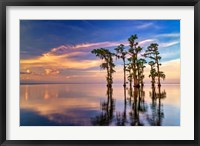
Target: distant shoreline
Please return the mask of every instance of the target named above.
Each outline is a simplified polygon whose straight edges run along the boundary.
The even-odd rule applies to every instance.
[[[105,83],[20,83],[20,85],[34,85],[47,84],[93,84],[106,85]],[[180,85],[180,83],[162,83],[162,85]],[[121,85],[124,83],[114,83],[116,84],[112,84],[115,85]],[[144,84],[147,85],[152,85],[150,83],[146,83],[148,84]]]

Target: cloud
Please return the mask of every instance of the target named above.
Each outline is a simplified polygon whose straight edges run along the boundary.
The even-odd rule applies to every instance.
[[[28,69],[24,70],[26,71],[20,71],[20,74],[33,74],[31,73],[33,72]]]
[[[97,48],[112,47],[116,47],[121,44],[125,44],[123,45],[127,46],[129,45],[128,41],[121,41],[111,42],[107,41],[105,42],[89,43],[84,43],[76,45],[62,45],[58,47],[54,48],[53,48],[48,52],[44,54],[51,54],[60,55],[76,51],[91,51],[93,49]],[[143,40],[139,42],[139,45],[143,45],[147,43],[157,41],[154,39],[145,39],[147,40]]]
[[[180,37],[180,33],[170,33],[166,34],[161,34],[154,36],[157,37]]]
[[[32,74],[30,73],[29,73],[21,71],[20,74]]]
[[[128,45],[128,42],[110,42],[106,41],[106,42],[89,43],[85,43],[74,45],[62,45],[58,47],[54,48],[52,48],[49,52],[45,53],[47,54],[62,55],[68,53],[76,51],[91,51],[91,50],[96,48],[111,47],[117,46],[122,43],[126,45]]]
[[[154,26],[154,24],[150,22],[151,23],[145,23],[137,26],[138,29],[143,29],[148,28]]]
[[[42,81],[46,82],[50,81],[55,82],[74,82],[78,83],[87,81],[92,82],[105,82],[105,78],[106,74],[104,69],[100,71],[99,66],[102,62],[102,60],[97,58],[89,52],[93,49],[104,47],[111,47],[116,46],[122,43],[126,46],[129,45],[128,41],[117,41],[115,42],[106,42],[86,43],[74,45],[62,45],[51,49],[47,52],[44,53],[39,56],[26,59],[21,59],[20,64],[21,80],[25,81],[26,80],[30,80],[34,82],[37,81],[41,82]],[[123,71],[122,66],[116,65],[116,71],[115,82],[121,81],[121,76],[123,76]],[[166,43],[161,43],[159,47],[168,47],[180,43],[177,41]],[[147,39],[139,42],[139,45],[143,46],[152,42],[157,41],[154,39]]]
[[[23,69],[25,67],[23,66],[32,67],[42,67],[46,68],[50,67],[63,68],[80,68],[84,69],[93,67],[99,65],[101,61],[99,60],[90,60],[84,59],[80,61],[79,62],[72,58],[69,58],[75,55],[77,55],[86,54],[83,52],[73,52],[60,55],[62,54],[59,54],[59,55],[48,52],[49,53],[45,53],[40,56],[34,58],[28,59],[22,59],[21,58],[20,63]]]
[[[178,56],[180,56],[180,51],[176,49],[174,49],[174,50],[166,52],[160,52],[162,58],[165,59],[170,58],[174,58]]]
[[[153,39],[147,39],[142,41],[141,42],[140,40],[139,45],[144,45],[151,42],[155,42],[157,40]]]
[[[53,48],[39,56],[33,58],[25,59],[21,59],[21,64],[32,64],[40,66],[45,66],[48,64],[52,66],[54,66],[58,65],[57,63],[64,67],[71,67],[74,66],[69,64],[71,63],[75,63],[75,60],[71,59],[70,61],[69,57],[73,58],[73,56],[79,56],[88,54],[91,50],[95,48],[108,47],[112,47],[117,46],[122,43],[127,46],[128,45],[129,45],[127,41],[122,41],[120,42],[104,42],[90,43],[86,43],[75,45],[62,45],[55,48]],[[138,43],[140,44],[144,44],[153,40],[148,39],[150,40],[144,40]],[[81,63],[87,63],[91,60],[82,60],[83,62]],[[88,64],[91,64],[87,67],[91,67],[90,65],[91,65],[95,64],[94,62]],[[78,65],[77,67],[79,67]]]
[[[168,47],[170,47],[176,45],[180,43],[180,41],[171,41],[173,42],[160,43],[159,47],[163,48]]]
[[[105,70],[101,70],[98,68],[96,69],[91,69],[87,70],[79,69],[64,69],[59,73],[54,70],[54,72],[51,68],[50,70],[46,70],[48,75],[44,74],[39,75],[32,74],[28,75],[28,74],[21,76],[21,80],[22,82],[26,81],[35,82],[46,82],[69,83],[105,83],[106,85],[106,72]],[[180,59],[179,59],[174,60],[165,62],[162,62],[160,69],[162,72],[163,70],[166,75],[166,80],[162,82],[165,83],[180,83]],[[115,68],[115,72],[116,71],[113,75],[113,81],[115,84],[118,83],[122,83],[123,81],[123,66],[118,64]],[[145,73],[145,83],[150,83],[150,78],[147,76],[149,76],[150,68],[148,64],[146,64]]]
[[[54,69],[44,69],[46,75],[55,75],[60,74],[60,70]]]

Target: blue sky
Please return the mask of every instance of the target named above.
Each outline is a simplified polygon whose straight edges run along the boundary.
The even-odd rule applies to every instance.
[[[162,57],[162,62],[166,62],[180,59],[180,20],[20,20],[20,56],[22,61],[21,66],[22,64],[21,72],[28,76],[25,72],[34,72],[35,76],[43,75],[43,71],[46,69],[53,73],[55,78],[56,70],[58,74],[67,75],[67,79],[69,79],[72,71],[73,76],[74,74],[73,70],[78,70],[85,74],[84,70],[91,71],[97,70],[100,66],[96,65],[92,66],[90,62],[99,59],[89,52],[94,48],[104,47],[113,51],[116,46],[124,42],[128,50],[128,44],[127,39],[133,34],[137,34],[139,40],[137,40],[145,50],[150,43],[158,43],[160,52]],[[61,61],[66,61],[77,66],[80,64],[75,63],[85,61],[84,63],[90,67],[86,68],[76,68],[72,66],[64,64],[59,67],[56,67],[56,62],[61,55],[65,55]],[[49,55],[52,57],[48,62],[41,56]],[[115,62],[120,65],[120,60]],[[50,61],[52,60],[57,60],[54,62]],[[92,64],[98,63],[96,62]]]

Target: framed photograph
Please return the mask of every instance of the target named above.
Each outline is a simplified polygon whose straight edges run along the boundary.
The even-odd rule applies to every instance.
[[[190,146],[199,145],[199,99],[199,81],[198,77],[199,69],[199,28],[200,4],[199,0],[176,0],[172,1],[168,0],[127,0],[123,1],[117,0],[113,1],[71,0],[44,0],[36,1],[6,0],[0,2],[1,16],[1,54],[1,84],[0,141],[1,145],[97,145],[113,144],[118,145],[176,145],[185,145]]]

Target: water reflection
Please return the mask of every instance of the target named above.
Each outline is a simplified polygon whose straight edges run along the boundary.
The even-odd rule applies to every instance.
[[[130,125],[133,126],[142,126],[144,125],[142,121],[140,119],[140,114],[142,114],[146,112],[145,101],[144,97],[145,93],[143,90],[143,87],[139,88],[134,88],[133,100],[132,105],[132,109],[130,113],[130,117],[131,121]]]
[[[23,126],[88,126],[134,126],[172,126],[180,124],[180,108],[179,103],[180,89],[179,85],[164,85],[162,87],[156,87],[146,86],[138,88],[123,88],[119,85],[114,85],[110,87],[106,87],[103,85],[96,85],[90,84],[86,85],[70,84],[57,84],[53,85],[21,85],[20,116],[20,125]]]
[[[118,112],[116,114],[116,122],[117,120],[116,125],[119,126],[125,126],[127,123],[127,114],[126,116],[127,112],[126,113],[127,109],[127,103],[126,92],[126,88],[124,85],[124,108],[122,113]]]
[[[113,118],[113,114],[115,107],[114,100],[112,96],[113,92],[113,90],[112,86],[109,87],[108,85],[107,90],[107,101],[105,101],[102,103],[101,104],[101,108],[102,112],[94,118],[92,118],[92,124],[96,126],[106,126],[110,125],[110,122],[111,124]]]
[[[164,113],[163,106],[161,102],[161,100],[165,99],[166,98],[166,94],[165,90],[161,92],[161,86],[158,87],[158,91],[156,94],[156,90],[155,87],[152,87],[152,91],[150,92],[149,93],[150,97],[152,100],[152,102],[150,106],[151,108],[152,113],[151,115],[147,115],[147,119],[151,126],[161,126],[162,124],[162,120],[164,117]]]

